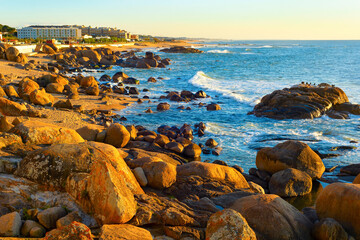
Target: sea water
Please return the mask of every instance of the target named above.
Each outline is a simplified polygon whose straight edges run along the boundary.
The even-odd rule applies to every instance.
[[[331,151],[331,147],[344,146],[360,147],[360,143],[350,143],[350,141],[360,142],[360,116],[350,115],[351,119],[343,120],[330,119],[326,116],[310,120],[277,120],[256,117],[248,114],[263,96],[275,90],[280,89],[304,82],[315,84],[324,83],[333,84],[343,89],[352,103],[360,103],[360,41],[228,41],[214,42],[202,42],[203,46],[198,48],[205,52],[201,54],[177,54],[165,53],[152,49],[163,58],[171,58],[171,65],[166,69],[136,69],[116,67],[106,72],[111,76],[118,71],[123,71],[130,76],[140,80],[139,90],[147,89],[151,92],[141,92],[140,98],[146,95],[152,99],[152,103],[134,104],[118,113],[129,120],[124,124],[142,125],[155,131],[162,124],[181,127],[183,123],[195,124],[201,121],[205,123],[207,127],[205,137],[195,137],[195,143],[204,143],[209,138],[213,138],[219,143],[223,150],[220,156],[202,155],[202,160],[222,160],[231,165],[237,164],[247,170],[255,165],[256,154],[259,148],[271,147],[288,139],[300,140],[306,143],[312,148],[323,153],[339,153],[339,157],[327,158],[323,160],[326,167],[331,167],[336,165],[343,166],[353,163],[360,163],[360,150],[356,149],[344,151]],[[159,100],[160,95],[166,95],[165,91],[180,91],[187,90],[194,92],[203,90],[212,97],[186,103],[169,102],[172,108],[165,112],[156,112],[156,104],[169,100]],[[198,107],[198,102],[209,103],[217,103],[222,107],[221,111],[207,111],[205,107]],[[149,77],[163,77],[155,83],[146,83]],[[150,107],[154,110],[152,115],[143,112]],[[182,105],[193,110],[180,110],[176,108]],[[97,73],[97,78],[103,74]]]

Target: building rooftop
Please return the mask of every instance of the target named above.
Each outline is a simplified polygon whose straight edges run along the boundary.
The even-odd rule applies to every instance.
[[[30,25],[32,26],[28,26],[26,27],[39,28],[70,28],[75,26],[67,25]]]

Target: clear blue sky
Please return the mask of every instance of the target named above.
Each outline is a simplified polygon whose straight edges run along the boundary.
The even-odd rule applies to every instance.
[[[18,27],[34,24],[75,24],[118,27],[135,33],[178,37],[182,36],[189,37],[198,37],[232,39],[360,39],[360,0],[223,0],[219,1],[211,0],[184,0],[180,1],[168,0],[86,0],[64,0],[60,1],[42,0],[23,0],[7,1],[0,0],[1,6],[0,23]]]

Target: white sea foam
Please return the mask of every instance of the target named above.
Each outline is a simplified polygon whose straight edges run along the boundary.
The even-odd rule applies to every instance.
[[[210,53],[232,53],[230,51],[226,50],[210,50],[206,52]]]
[[[225,81],[214,79],[208,76],[203,72],[199,70],[189,81],[189,83],[194,84],[192,85],[196,86],[210,90],[215,92],[223,94],[226,97],[230,97],[240,102],[243,102],[248,103],[252,100],[248,98],[237,92],[234,92],[234,90],[231,86],[227,85],[226,81]],[[237,90],[240,91],[242,90]]]

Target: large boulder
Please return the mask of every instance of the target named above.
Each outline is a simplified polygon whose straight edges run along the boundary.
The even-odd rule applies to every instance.
[[[81,87],[86,88],[92,86],[98,86],[98,82],[96,80],[93,76],[86,76],[88,77],[83,77],[80,81],[80,85]]]
[[[113,123],[115,124],[111,124],[107,131],[105,139],[105,143],[107,143],[112,145],[118,148],[122,148],[123,147],[129,142],[130,138],[130,134],[126,128],[122,125],[118,123]]]
[[[46,210],[40,212],[37,214],[37,218],[42,225],[48,229],[52,229],[56,228],[56,221],[63,217],[67,215],[67,214],[66,210],[62,207],[51,207],[53,208],[44,209]]]
[[[200,146],[194,143],[192,143],[190,144],[184,148],[183,152],[182,152],[185,156],[196,159],[197,158],[199,158],[202,152],[201,148],[199,147]]]
[[[248,224],[245,218],[238,212],[232,209],[226,209],[213,214],[209,219],[206,230],[206,240],[216,240],[220,239],[225,240],[233,240],[237,239],[248,240],[257,240],[256,236],[254,232]]]
[[[309,219],[295,208],[280,197],[276,195],[260,194],[262,195],[254,195],[241,198],[235,201],[231,208],[241,213],[241,214],[247,221],[250,226],[255,232],[258,239],[275,240],[286,240],[290,239],[307,240],[312,239],[311,234],[312,224]]]
[[[55,99],[51,94],[47,93],[46,93],[45,89],[40,89],[42,90],[37,89],[30,93],[29,98],[31,102],[37,105],[43,105],[41,106],[49,105],[51,106],[55,100]]]
[[[189,176],[194,175],[199,176],[204,178],[217,179],[215,180],[225,181],[232,184],[237,188],[249,188],[249,186],[243,175],[239,172],[233,168],[216,164],[209,163],[203,162],[191,162],[186,164],[177,166],[177,176]]]
[[[16,174],[36,182],[44,184],[56,189],[65,189],[82,207],[86,212],[91,212],[98,221],[102,223],[124,223],[130,220],[136,214],[136,203],[134,199],[134,194],[142,194],[143,191],[117,149],[110,145],[102,143],[92,142],[87,142],[76,144],[57,144],[31,152],[21,161]]]
[[[14,47],[10,47],[6,49],[6,56],[7,60],[16,62],[17,58],[20,53],[18,49]]]
[[[344,183],[334,183],[325,187],[318,197],[316,201],[316,210],[317,214],[320,219],[327,218],[333,218],[342,225],[349,234],[354,236],[356,239],[360,239],[360,214],[359,216],[360,208],[360,185],[356,184]]]
[[[96,64],[100,62],[101,58],[101,55],[97,52],[93,50],[83,50],[81,51],[82,57],[86,57],[90,59],[92,62],[96,63]]]
[[[21,219],[21,218],[18,212],[11,212],[13,213],[9,213],[0,217],[0,237],[18,237],[20,234],[20,229],[22,224]]]
[[[21,123],[15,126],[12,130],[12,132],[20,136],[24,143],[33,144],[37,145],[40,144],[69,143],[75,143],[84,142],[84,140],[75,130],[62,127],[46,123],[35,121],[28,120]]]
[[[58,93],[58,94],[62,93],[64,89],[64,85],[57,83],[51,83],[47,85],[46,88],[46,92],[51,93]]]
[[[0,113],[7,116],[21,116],[26,114],[27,110],[26,106],[12,101],[2,97],[0,97]]]
[[[56,53],[53,48],[52,48],[49,46],[45,44],[44,46],[43,44],[43,48],[42,51],[46,54],[50,54],[51,55]]]
[[[137,239],[146,240],[151,240],[153,239],[151,234],[148,230],[141,228],[128,224],[120,224],[116,225],[103,225],[101,228],[101,232],[99,238],[99,240],[113,240],[117,239],[130,240],[139,240]]]
[[[282,197],[292,197],[305,195],[311,192],[312,188],[312,178],[306,173],[296,169],[290,168],[277,172],[270,177],[269,187],[270,193],[278,195]]]
[[[40,88],[40,87],[38,84],[38,83],[27,77],[24,78],[24,79],[20,81],[18,89],[18,94],[19,92],[20,97],[26,100],[29,100],[29,96],[31,92]]]
[[[260,103],[256,105],[251,113],[259,117],[263,116],[265,117],[277,119],[309,119],[320,117],[334,106],[340,104],[348,102],[348,99],[343,90],[337,87],[329,86],[321,87],[323,86],[315,86],[307,84],[302,84],[281,90],[277,90],[272,93],[267,95],[262,98]]]
[[[52,83],[56,83],[60,84],[64,86],[70,83],[69,82],[65,77],[64,77],[60,75],[48,74],[41,77],[37,78],[37,82],[40,86],[45,88],[48,84]]]
[[[289,168],[294,168],[305,172],[312,178],[320,178],[325,170],[325,167],[319,155],[314,152],[307,144],[297,141],[290,140],[279,144],[272,148],[267,147],[262,149],[257,153],[256,160],[256,165],[258,169],[272,173],[275,173],[282,170]]]
[[[4,147],[6,147],[13,144],[20,144],[22,143],[22,139],[17,135],[8,133],[0,133],[0,149]]]

